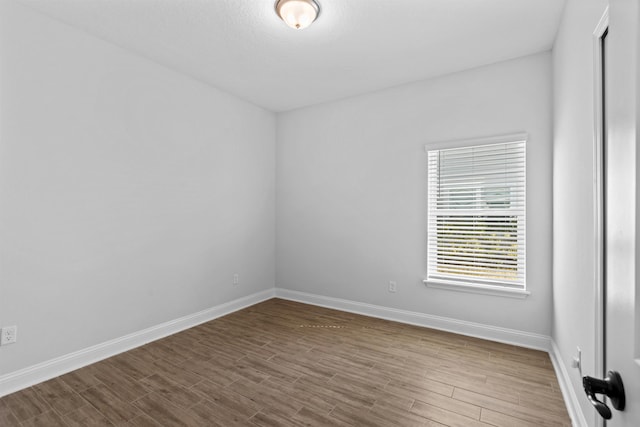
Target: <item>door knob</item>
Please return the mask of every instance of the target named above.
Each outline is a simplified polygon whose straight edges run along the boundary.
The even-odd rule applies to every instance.
[[[605,419],[610,419],[612,415],[611,411],[607,405],[598,399],[595,395],[600,394],[606,395],[610,400],[613,407],[620,411],[624,410],[625,404],[625,395],[622,380],[618,372],[613,371],[609,371],[604,379],[598,379],[587,376],[583,376],[583,387],[589,400],[601,416]]]

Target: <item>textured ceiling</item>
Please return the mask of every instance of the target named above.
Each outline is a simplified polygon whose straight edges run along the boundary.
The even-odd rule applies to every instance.
[[[551,49],[564,4],[564,0],[319,0],[322,14],[310,28],[297,31],[286,26],[274,13],[274,0],[19,0],[50,16],[273,111],[282,111],[368,92]]]

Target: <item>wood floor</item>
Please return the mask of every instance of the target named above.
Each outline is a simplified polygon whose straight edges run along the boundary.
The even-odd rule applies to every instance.
[[[571,426],[549,358],[546,353],[277,299],[273,299],[59,377],[0,399],[0,426],[7,426],[304,426],[533,426]]]

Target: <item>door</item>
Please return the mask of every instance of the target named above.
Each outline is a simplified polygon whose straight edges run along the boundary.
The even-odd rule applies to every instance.
[[[640,204],[640,149],[638,149],[640,122],[638,102],[640,102],[640,70],[639,63],[640,9],[638,0],[611,0],[609,11],[609,27],[604,46],[605,53],[604,58],[605,115],[606,131],[604,138],[605,179],[604,287],[604,372],[615,371],[620,374],[626,396],[624,409],[620,411],[614,409],[613,399],[608,399],[607,404],[612,410],[611,419],[606,423],[607,427],[640,427]]]

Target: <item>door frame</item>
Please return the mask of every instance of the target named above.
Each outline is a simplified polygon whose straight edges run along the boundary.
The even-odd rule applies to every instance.
[[[604,184],[605,172],[604,157],[605,153],[604,126],[604,116],[605,112],[603,108],[604,99],[603,92],[604,88],[603,79],[603,56],[602,39],[609,29],[609,7],[607,6],[593,33],[594,65],[594,159],[594,217],[595,255],[594,270],[595,316],[594,364],[595,368],[594,377],[599,378],[604,378],[605,364],[605,279],[605,243],[604,214],[605,192]],[[605,426],[605,421],[594,410],[594,426]]]

